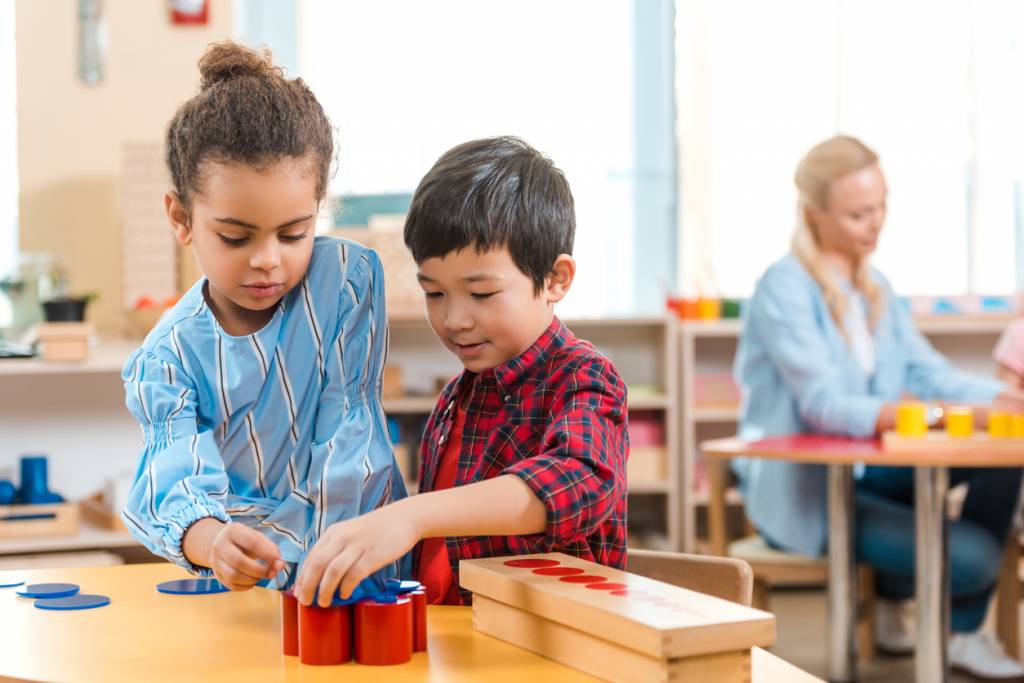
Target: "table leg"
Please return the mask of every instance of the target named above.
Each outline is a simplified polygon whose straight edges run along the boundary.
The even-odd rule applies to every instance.
[[[828,465],[829,575],[828,599],[829,603],[829,680],[835,683],[844,683],[857,680],[857,579],[854,540],[854,497],[852,465]]]
[[[917,620],[917,637],[915,661],[916,679],[919,683],[944,683],[950,679],[947,651],[950,617],[948,546],[948,522],[946,512],[946,494],[948,490],[948,469],[944,467],[917,467],[915,471],[915,549]]]

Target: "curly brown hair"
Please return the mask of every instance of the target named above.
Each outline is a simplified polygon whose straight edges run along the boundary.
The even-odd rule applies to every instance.
[[[175,189],[184,207],[189,210],[191,195],[202,192],[204,164],[211,162],[228,163],[237,162],[263,168],[282,159],[308,160],[310,171],[317,176],[317,200],[324,198],[334,156],[332,127],[318,100],[301,78],[287,79],[282,69],[274,65],[270,51],[264,47],[259,52],[229,40],[210,45],[199,61],[201,91],[178,108],[167,129],[165,157]]]

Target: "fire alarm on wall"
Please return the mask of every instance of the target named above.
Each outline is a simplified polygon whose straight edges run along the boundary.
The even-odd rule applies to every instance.
[[[187,25],[205,25],[208,21],[208,0],[169,0],[171,20],[172,24]]]

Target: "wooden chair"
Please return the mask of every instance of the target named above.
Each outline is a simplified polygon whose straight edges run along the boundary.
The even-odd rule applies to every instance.
[[[749,606],[751,602],[753,582],[753,573],[748,563],[737,559],[645,550],[632,550],[628,550],[627,571],[656,580]]]
[[[726,493],[730,477],[728,458],[708,458],[706,462],[710,488],[708,510],[709,549],[711,555],[741,559],[748,563],[753,573],[752,606],[770,612],[769,589],[773,586],[826,585],[828,578],[826,561],[785,552],[771,547],[755,532],[739,540],[730,542],[727,525]],[[858,652],[860,660],[869,661],[874,655],[874,576],[869,567],[858,566]]]

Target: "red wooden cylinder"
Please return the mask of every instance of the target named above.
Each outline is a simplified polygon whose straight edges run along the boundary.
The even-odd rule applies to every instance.
[[[412,655],[413,635],[413,609],[411,599],[400,595],[394,603],[382,603],[367,599],[355,605],[355,651],[356,661],[365,665],[390,665],[404,663],[410,661]]]
[[[348,662],[352,656],[351,640],[352,628],[352,615],[351,606],[333,606],[326,609],[314,606],[307,606],[300,604],[298,610],[299,636],[299,655],[301,663],[317,665],[332,665]]]
[[[426,590],[421,588],[407,594],[412,603],[413,613],[413,652],[425,652],[427,649],[427,622],[426,617],[427,609]]]
[[[298,656],[299,652],[298,602],[290,590],[281,593],[281,629],[283,654],[287,656]]]

